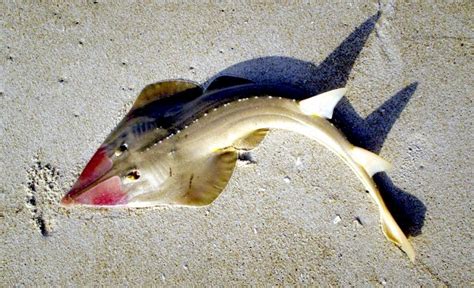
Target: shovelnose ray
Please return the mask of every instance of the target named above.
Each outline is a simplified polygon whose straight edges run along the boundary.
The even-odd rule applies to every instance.
[[[63,206],[80,205],[107,207],[147,207],[161,205],[204,206],[213,202],[223,190],[231,177],[240,151],[253,149],[261,142],[270,129],[281,129],[293,131],[315,140],[336,154],[354,171],[379,208],[382,229],[386,237],[398,246],[414,261],[415,252],[387,208],[372,178],[375,173],[390,169],[390,164],[375,154],[353,145],[328,121],[332,116],[334,108],[346,91],[344,87],[299,101],[289,99],[302,91],[285,86],[268,86],[256,84],[244,79],[225,76],[216,79],[205,91],[196,83],[182,80],[164,81],[149,85],[140,94],[129,112],[99,148],[87,165],[72,189],[61,201]]]

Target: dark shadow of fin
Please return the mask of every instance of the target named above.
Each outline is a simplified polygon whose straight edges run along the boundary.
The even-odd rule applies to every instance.
[[[378,129],[372,133],[374,137],[369,138],[374,142],[366,148],[379,153],[384,142],[395,122],[399,117],[401,113],[414,94],[418,86],[418,82],[414,82],[403,89],[390,98],[368,116],[365,121],[366,122],[366,126]]]
[[[313,72],[313,78],[311,82],[312,89],[310,91],[313,96],[329,90],[345,87],[353,66],[360,53],[364,47],[369,36],[374,29],[377,22],[381,15],[381,12],[377,12],[354,30],[322,63],[321,62]]]
[[[322,62],[317,66],[310,62],[283,56],[274,56],[258,58],[242,62],[227,68],[210,79],[207,84],[219,76],[228,75],[249,79],[259,84],[293,85],[306,91],[292,98],[299,100],[333,89],[345,87],[354,64],[367,41],[382,13],[377,12],[360,25]],[[353,144],[378,153],[392,127],[416,90],[418,83],[414,82],[403,89],[389,99],[365,119],[361,118],[346,98],[343,98],[336,108],[333,118],[335,123],[343,132]],[[415,236],[421,233],[421,228],[424,222],[426,208],[420,200],[395,186],[385,174],[377,174],[374,178],[396,220],[407,235]]]
[[[426,206],[416,197],[404,191],[393,184],[393,183],[386,173],[377,173],[373,178],[378,187],[383,198],[389,210],[404,233],[408,236],[417,236],[421,234],[426,212]]]
[[[239,77],[251,80],[257,83],[274,84],[280,85],[285,84],[296,86],[307,92],[306,96],[298,95],[295,99],[300,100],[332,89],[344,87],[348,79],[353,66],[364,46],[369,36],[374,29],[377,21],[382,13],[378,12],[359,25],[320,65],[316,66],[313,63],[293,58],[281,56],[272,56],[253,59],[239,63],[227,68],[208,80],[203,86],[209,85],[215,79],[221,76],[232,76]]]
[[[379,153],[386,138],[392,127],[411,98],[417,88],[418,83],[414,82],[403,89],[390,98],[374,111],[365,119],[361,118],[346,98],[343,98],[334,112],[333,123],[351,140],[353,144],[364,148],[374,152]]]
[[[346,98],[342,99],[334,113],[333,122],[346,136],[354,145],[359,146],[374,152],[379,153],[385,140],[394,124],[409,101],[417,89],[418,83],[414,82],[403,89],[390,98],[374,111],[365,119],[361,118]],[[373,177],[389,209],[399,225],[406,235],[415,236],[421,234],[421,229],[423,225],[426,212],[426,207],[419,199],[395,186],[386,173],[379,173]]]

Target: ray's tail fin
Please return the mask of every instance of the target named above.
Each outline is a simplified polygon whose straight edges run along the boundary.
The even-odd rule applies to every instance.
[[[415,260],[415,253],[412,246],[403,232],[398,225],[386,206],[378,190],[373,181],[365,181],[362,179],[371,196],[373,197],[379,208],[382,229],[387,239],[399,246],[407,255],[413,263]],[[357,147],[352,147],[351,155],[355,162],[365,170],[369,177],[371,177],[376,173],[391,170],[391,164],[379,156],[365,149]]]
[[[415,253],[414,249],[411,244],[390,213],[386,207],[380,209],[380,213],[382,229],[386,238],[398,246],[401,250],[405,252],[409,258],[414,264],[415,260]]]

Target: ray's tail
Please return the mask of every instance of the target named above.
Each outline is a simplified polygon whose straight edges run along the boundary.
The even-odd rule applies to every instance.
[[[310,132],[306,135],[319,141],[325,146],[333,151],[343,160],[347,163],[361,181],[378,206],[380,215],[382,229],[386,237],[402,249],[413,263],[415,259],[415,251],[405,235],[402,231],[389,211],[372,177],[376,173],[389,170],[391,165],[379,156],[365,149],[353,146],[344,138],[339,136],[340,134],[334,126],[324,124],[326,132],[338,139],[338,143],[322,141],[317,135],[322,135],[318,132],[312,133]],[[303,100],[299,102],[299,107],[301,112],[306,115],[313,116],[313,120],[320,122],[317,118],[332,118],[333,111],[336,105],[346,92],[346,88],[337,89]]]
[[[381,195],[372,178],[375,173],[391,170],[391,164],[377,155],[367,150],[354,146],[350,153],[355,162],[361,169],[357,169],[357,167],[351,167],[363,183],[365,187],[369,192],[369,193],[377,204],[379,208],[382,229],[386,237],[402,249],[413,263],[415,260],[415,253],[412,246],[403,232],[398,225],[386,206]]]

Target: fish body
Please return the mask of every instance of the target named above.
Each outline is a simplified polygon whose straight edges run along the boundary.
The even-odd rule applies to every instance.
[[[240,151],[254,149],[271,129],[281,129],[295,132],[315,140],[340,157],[352,170],[361,181],[375,202],[379,210],[383,231],[387,238],[396,244],[414,261],[414,250],[388,210],[372,178],[373,174],[387,170],[391,165],[375,154],[351,144],[327,119],[331,118],[334,107],[345,93],[345,89],[337,89],[300,101],[289,98],[301,92],[287,87],[264,86],[246,82],[243,78],[237,81],[230,78],[224,78],[210,85],[205,94],[197,84],[186,81],[170,81],[153,84],[144,89],[125,118],[109,136],[93,157],[71,190],[62,200],[63,205],[77,204],[94,206],[147,207],[161,205],[201,206],[211,204],[224,189],[232,174]],[[233,80],[232,86],[228,81]]]

